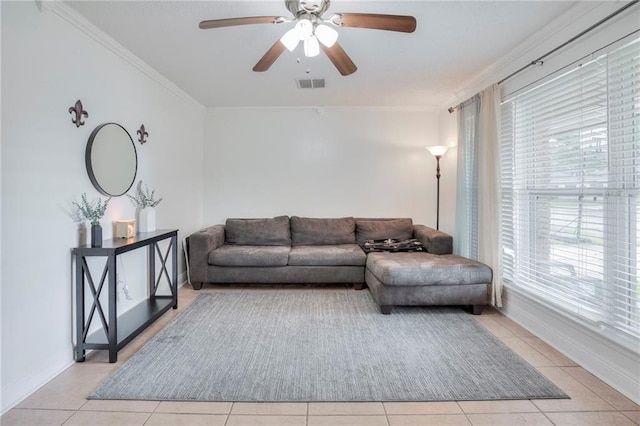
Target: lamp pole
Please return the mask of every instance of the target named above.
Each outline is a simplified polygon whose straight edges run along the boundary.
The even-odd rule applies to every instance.
[[[444,154],[448,151],[449,147],[447,146],[430,146],[426,149],[435,157],[437,166],[436,168],[437,190],[436,218],[436,229],[439,230],[439,213],[440,183],[440,179],[441,175],[440,170],[440,160]]]
[[[440,190],[440,176],[441,178],[440,170],[440,166],[439,162],[441,157],[443,156],[439,155],[435,155],[437,166],[436,170],[437,188],[437,204],[436,225],[436,230],[439,230],[439,202],[440,194],[439,196]]]

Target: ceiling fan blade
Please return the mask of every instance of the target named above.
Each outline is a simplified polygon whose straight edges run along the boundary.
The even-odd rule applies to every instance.
[[[412,16],[377,14],[357,13],[343,13],[330,16],[330,21],[339,26],[359,28],[364,28],[411,33],[416,29],[416,19]]]
[[[258,62],[253,68],[253,71],[258,72],[263,72],[268,70],[271,66],[279,57],[286,49],[284,45],[278,39],[274,44],[265,54]]]
[[[353,73],[357,70],[357,67],[341,46],[337,42],[331,47],[327,47],[321,43],[320,45],[322,49],[341,74],[345,76],[349,75]]]
[[[206,20],[199,23],[199,29],[207,29],[254,24],[278,24],[286,21],[285,17],[267,16],[259,16],[255,17],[249,17],[235,18],[211,20]]]

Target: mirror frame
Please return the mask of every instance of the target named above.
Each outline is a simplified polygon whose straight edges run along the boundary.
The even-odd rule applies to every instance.
[[[121,196],[127,193],[134,183],[137,175],[138,161],[137,151],[134,142],[129,133],[123,126],[117,123],[110,122],[108,123],[104,123],[96,127],[92,132],[87,143],[85,153],[85,162],[88,175],[91,182],[96,189],[102,194],[106,196],[113,197]],[[100,184],[95,175],[92,163],[92,152],[94,141],[98,134],[104,127],[110,125],[115,125],[121,128],[127,136],[132,145],[135,159],[135,168],[131,182],[123,192],[118,194],[112,194],[106,191]]]

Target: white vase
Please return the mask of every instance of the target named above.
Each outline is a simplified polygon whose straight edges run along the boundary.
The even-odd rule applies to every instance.
[[[145,207],[139,211],[138,231],[143,233],[148,232],[154,232],[156,229],[156,215],[154,207]]]

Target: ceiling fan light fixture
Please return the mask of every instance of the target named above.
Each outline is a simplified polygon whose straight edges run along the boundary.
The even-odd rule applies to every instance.
[[[338,32],[334,29],[326,25],[317,25],[314,32],[319,41],[326,47],[332,47],[336,42],[338,38]]]
[[[320,51],[319,43],[317,37],[313,35],[312,35],[304,41],[304,52],[306,57],[314,57],[318,55],[319,55]]]
[[[296,48],[300,40],[297,29],[294,27],[288,31],[282,36],[280,40],[283,45],[288,49],[286,50],[292,51]]]
[[[296,24],[294,28],[297,32],[299,40],[305,40],[313,35],[313,25],[309,19],[300,19]]]

